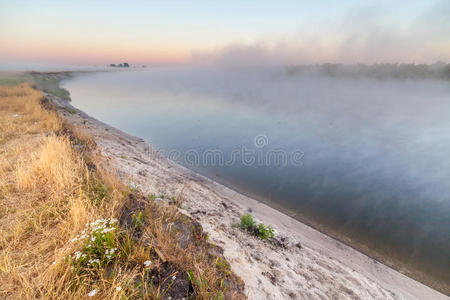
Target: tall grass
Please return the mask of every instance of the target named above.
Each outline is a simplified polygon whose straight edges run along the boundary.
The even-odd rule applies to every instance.
[[[97,218],[114,214],[116,203],[121,199],[111,196],[106,203],[100,202],[97,207],[93,205],[91,199],[98,175],[88,170],[82,157],[74,151],[69,137],[60,134],[62,127],[61,121],[55,112],[43,109],[40,103],[43,96],[41,92],[33,89],[27,85],[0,88],[0,151],[1,155],[0,174],[0,205],[2,209],[0,216],[0,298],[34,299],[39,297],[48,298],[59,298],[65,295],[69,297],[86,295],[86,291],[68,291],[64,276],[55,277],[54,261],[61,261],[71,250],[70,239],[85,227],[86,223]]]
[[[0,86],[0,299],[77,299],[91,296],[104,299],[127,299],[131,298],[164,299],[175,279],[183,277],[191,282],[190,298],[207,299],[243,299],[242,282],[233,275],[223,258],[211,253],[211,245],[207,243],[204,235],[187,216],[182,215],[175,206],[162,207],[149,200],[143,205],[135,207],[142,195],[123,186],[118,179],[102,167],[102,159],[94,154],[95,144],[88,134],[79,129],[63,123],[54,111],[44,109],[42,105],[42,93],[25,84],[14,86]],[[127,222],[126,211],[134,214]],[[180,240],[188,240],[182,246]],[[125,216],[120,223],[116,220]]]

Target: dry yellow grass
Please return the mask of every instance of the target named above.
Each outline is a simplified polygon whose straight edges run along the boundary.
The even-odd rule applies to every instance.
[[[229,298],[243,299],[242,282],[231,273],[228,265],[222,258],[209,251],[215,249],[206,242],[204,234],[189,218],[179,213],[175,206],[163,207],[122,185],[117,178],[101,168],[101,158],[95,157],[94,142],[86,133],[63,123],[54,111],[44,109],[42,105],[42,93],[25,84],[11,87],[0,87],[0,299],[76,299],[85,298],[95,290],[94,297],[105,299],[166,299],[168,291],[174,292],[172,285],[183,284],[180,278],[184,278],[184,290],[189,277],[190,283],[189,299],[224,299],[224,294]],[[105,224],[96,234],[92,228],[93,220],[100,220],[100,224]],[[113,221],[114,217],[122,219],[120,223]],[[188,242],[181,245],[180,238]],[[178,277],[178,283],[170,279]],[[145,266],[146,261],[152,262]]]
[[[0,297],[21,299],[48,298],[58,298],[65,294],[51,294],[51,290],[64,291],[65,287],[57,285],[60,278],[54,278],[53,274],[52,262],[61,259],[70,249],[69,239],[80,231],[88,221],[114,212],[107,209],[114,205],[94,207],[89,199],[89,192],[93,183],[93,176],[86,166],[80,155],[74,152],[67,136],[56,136],[61,129],[61,121],[54,112],[43,109],[40,104],[43,94],[26,85],[0,88],[0,151],[1,155],[0,176],[0,185],[1,189],[0,200],[1,211],[0,218]]]

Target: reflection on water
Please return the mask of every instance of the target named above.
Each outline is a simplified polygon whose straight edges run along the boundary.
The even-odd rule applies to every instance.
[[[288,76],[280,70],[244,70],[170,69],[166,68],[137,72],[106,73],[80,76],[65,82],[63,86],[70,91],[73,104],[94,117],[130,133],[146,139],[156,148],[191,168],[243,191],[295,213],[297,217],[341,237],[348,237],[378,253],[398,258],[442,279],[449,277],[450,245],[450,158],[450,83],[442,81],[420,80],[393,80],[329,78],[314,76]],[[300,152],[300,160],[294,161],[289,157],[286,164],[276,163],[274,152],[289,156]],[[243,149],[255,160],[245,161]],[[255,136],[263,137],[262,144],[255,143]]]

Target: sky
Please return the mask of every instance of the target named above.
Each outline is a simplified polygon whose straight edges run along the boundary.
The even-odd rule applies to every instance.
[[[233,0],[221,1],[198,0],[194,1],[114,1],[79,0],[75,1],[44,1],[0,0],[0,62],[75,64],[106,64],[126,61],[135,64],[163,65],[180,64],[310,64],[327,62],[336,63],[378,63],[382,62],[431,63],[438,61],[450,62],[450,0],[373,0],[359,1],[355,0],[275,1],[258,0],[240,1]]]

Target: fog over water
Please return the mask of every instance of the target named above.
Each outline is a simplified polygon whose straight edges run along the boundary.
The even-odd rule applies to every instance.
[[[73,105],[102,121],[147,140],[155,148],[190,168],[214,178],[234,188],[289,211],[296,217],[326,231],[350,238],[384,255],[395,256],[441,278],[449,277],[450,220],[450,81],[422,79],[378,79],[322,76],[316,73],[292,74],[280,67],[232,69],[210,68],[157,68],[145,71],[101,73],[79,76],[64,82],[62,86],[70,91]],[[281,154],[281,163],[272,156],[275,152]],[[215,152],[214,157],[204,154]]]

